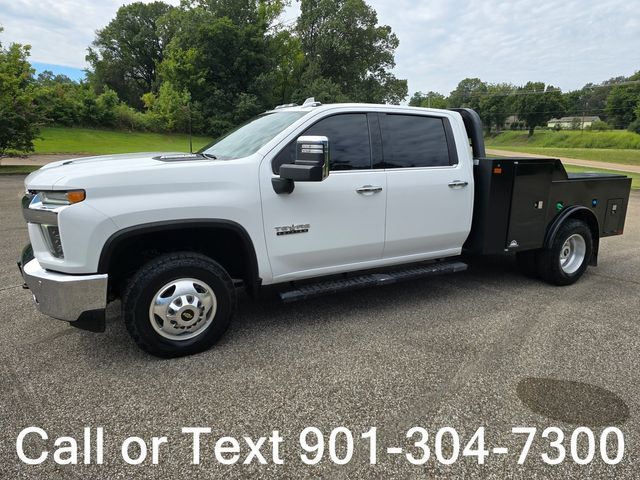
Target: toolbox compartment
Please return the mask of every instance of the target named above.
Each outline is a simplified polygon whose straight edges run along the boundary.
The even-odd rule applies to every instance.
[[[592,173],[568,174],[560,160],[551,158],[482,158],[474,159],[475,205],[471,232],[465,246],[467,252],[475,254],[496,254],[512,251],[521,251],[542,248],[549,228],[558,215],[570,207],[584,207],[593,212],[598,223],[600,237],[622,234],[623,230],[631,183],[631,179],[623,175]]]

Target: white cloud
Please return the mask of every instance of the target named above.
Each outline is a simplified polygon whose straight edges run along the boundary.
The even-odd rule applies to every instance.
[[[117,10],[121,5],[131,3],[135,0],[0,0],[0,25],[5,28],[2,37],[3,43],[16,42],[32,45],[31,61],[86,69],[85,57],[87,48],[95,37],[95,31],[105,26],[114,17]],[[172,0],[165,3],[179,4],[179,0]],[[147,3],[153,0],[143,0]]]
[[[589,82],[597,82],[619,75],[629,75],[640,69],[640,10],[637,3],[626,0],[540,0],[533,2],[526,0],[495,1],[427,0],[422,1],[400,0],[392,1],[370,0],[378,12],[380,23],[390,24],[401,40],[396,56],[398,77],[409,78],[409,92],[433,90],[448,94],[462,78],[479,77],[486,81],[522,84],[529,80],[541,80],[567,90],[578,88]]]
[[[409,92],[433,90],[448,94],[462,78],[477,76],[486,81],[521,84],[529,80],[540,80],[560,87],[565,90],[578,88],[588,82],[596,82],[620,75],[629,75],[640,68],[640,9],[637,2],[626,0],[512,0],[508,1],[462,0],[368,0],[378,13],[380,23],[390,25],[401,41],[396,54],[396,76],[409,79]],[[134,0],[0,0],[0,23],[6,28],[1,40],[32,44],[32,61],[84,68],[86,49],[93,39],[95,30],[103,27],[113,18],[118,7]],[[295,17],[300,7],[294,0],[292,6],[283,15],[283,20]]]

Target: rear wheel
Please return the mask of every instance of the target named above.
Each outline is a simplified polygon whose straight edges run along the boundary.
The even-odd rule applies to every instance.
[[[193,354],[209,348],[223,336],[236,309],[236,293],[230,277],[218,263],[203,255],[192,253],[175,253],[159,256],[142,267],[133,277],[128,284],[122,300],[123,315],[127,329],[136,343],[147,352],[160,357],[175,357]]]
[[[584,222],[574,219],[570,219],[563,224],[553,240],[551,247],[541,250],[537,260],[537,271],[542,278],[549,283],[557,285],[569,285],[575,283],[583,274],[586,269],[591,258],[593,246],[593,239],[590,229]]]

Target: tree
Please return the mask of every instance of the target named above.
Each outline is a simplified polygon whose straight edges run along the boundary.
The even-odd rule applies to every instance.
[[[447,108],[447,100],[445,96],[437,92],[429,91],[426,95],[419,91],[414,93],[409,102],[409,106],[413,106],[429,108],[437,108],[442,109]]]
[[[301,12],[296,25],[296,31],[300,39],[302,48],[311,71],[317,72],[316,80],[322,85],[330,85],[353,101],[379,103],[399,103],[407,96],[407,81],[398,79],[390,71],[395,66],[394,53],[399,44],[398,39],[389,26],[379,26],[376,11],[362,0],[301,0],[300,6]]]
[[[608,122],[617,128],[627,128],[637,117],[636,109],[640,103],[640,83],[631,83],[633,84],[619,85],[612,88],[607,98],[607,104],[606,109]],[[637,72],[626,80],[631,82],[640,81],[640,72]]]
[[[173,36],[176,26],[171,20],[173,17],[166,15],[174,8],[164,3],[158,1],[147,4],[138,2],[123,6],[118,9],[116,16],[104,29],[98,31],[95,39],[89,48],[86,58],[92,68],[88,78],[98,93],[107,88],[114,90],[121,99],[133,106],[142,107],[140,98],[144,93],[152,91],[157,92],[159,85],[157,70],[163,59],[165,48]]]
[[[0,156],[10,149],[27,152],[33,150],[33,141],[39,133],[37,125],[40,119],[39,113],[34,101],[33,76],[34,72],[28,60],[30,46],[13,43],[5,49],[0,42]]]
[[[34,100],[41,115],[44,121],[59,125],[70,126],[80,123],[82,98],[84,96],[83,87],[69,78],[63,75],[55,75],[50,71],[45,71],[39,74],[35,82],[35,95]]]
[[[425,100],[427,96],[420,91],[416,91],[411,97],[409,101],[409,106],[420,107],[422,104],[423,100]]]
[[[450,94],[448,98],[448,103],[449,107],[456,108],[464,107],[473,109],[480,113],[480,101],[483,95],[487,94],[487,84],[478,78],[466,78],[459,82],[456,88]]]
[[[536,126],[545,126],[551,117],[560,117],[564,110],[564,103],[562,97],[561,91],[550,85],[546,86],[543,82],[528,82],[525,86],[520,88],[515,92],[514,107],[520,119],[524,120],[528,129],[529,136],[533,135]]]
[[[206,121],[199,127],[211,135],[219,135],[258,112],[273,106],[274,91],[278,90],[276,83],[278,77],[274,72],[284,62],[273,54],[279,51],[274,45],[273,36],[268,34],[269,24],[276,13],[275,2],[269,3],[269,9],[264,6],[269,2],[257,1],[241,3],[254,11],[250,15],[246,9],[240,9],[241,15],[232,7],[237,3],[231,0],[207,1],[199,2],[191,8],[172,12],[181,27],[170,43],[160,69],[163,81],[170,82],[176,91],[188,94],[194,111],[198,112]],[[218,15],[230,9],[234,18]],[[295,48],[290,45],[291,49],[283,48],[284,53]]]
[[[489,134],[494,126],[499,132],[503,127],[507,118],[513,111],[513,93],[516,89],[515,86],[508,83],[503,83],[499,84],[488,84],[486,87],[486,93],[481,95],[478,107],[484,124]]]

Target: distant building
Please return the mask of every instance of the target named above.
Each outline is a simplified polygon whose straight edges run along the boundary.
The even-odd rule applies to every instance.
[[[519,119],[517,115],[510,115],[505,119],[504,128],[505,129],[511,129],[514,124],[516,125],[519,123]]]
[[[548,128],[573,129],[579,129],[579,130],[590,127],[593,123],[601,119],[597,116],[574,116],[570,117],[563,117],[559,119],[553,119],[549,120],[547,126]]]

